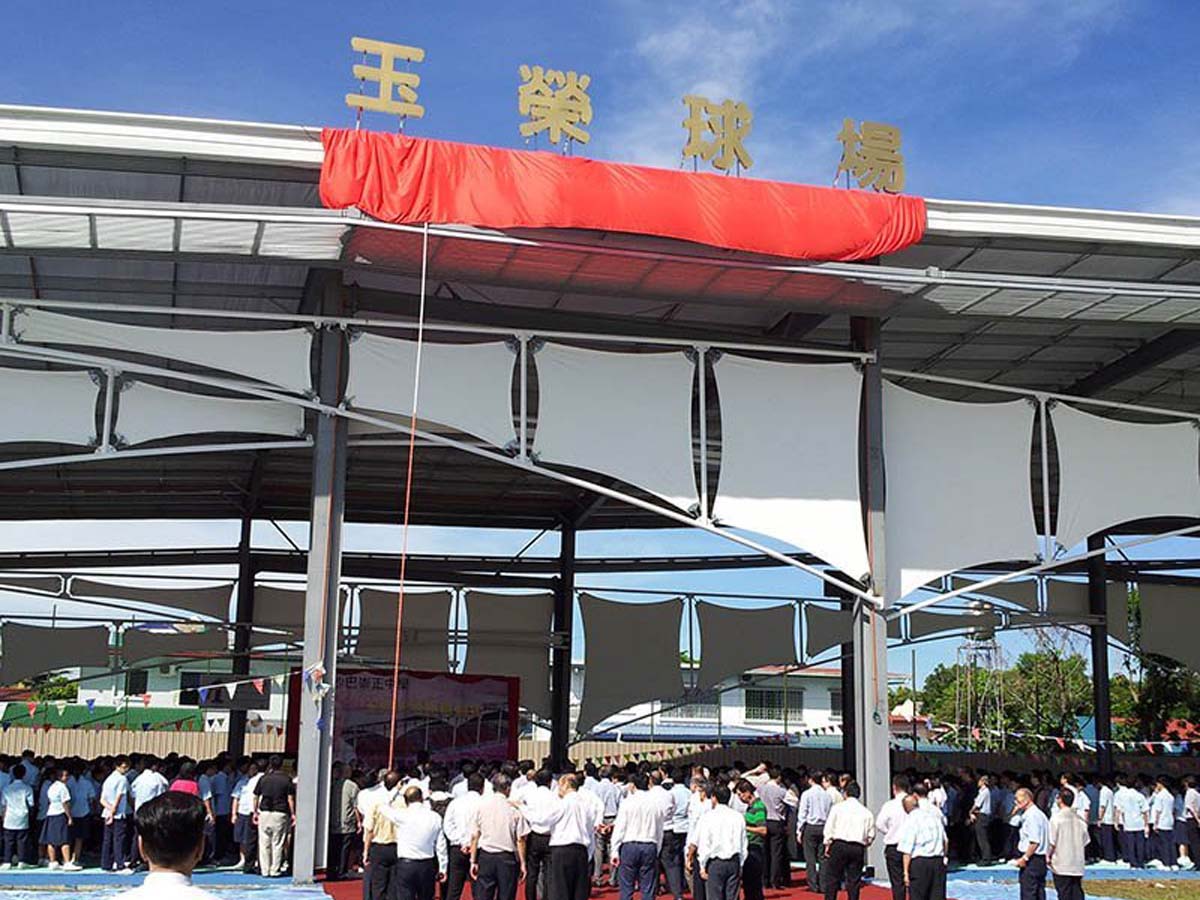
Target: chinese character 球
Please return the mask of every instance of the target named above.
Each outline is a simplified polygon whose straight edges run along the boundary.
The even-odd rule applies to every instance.
[[[682,99],[688,110],[688,116],[682,123],[689,135],[683,150],[683,158],[697,158],[710,161],[717,170],[727,171],[737,163],[742,168],[750,168],[752,160],[743,143],[752,125],[752,113],[744,102],[737,102],[728,99],[718,104],[698,95],[687,95]]]
[[[530,120],[520,124],[519,131],[526,138],[534,136],[544,131],[548,132],[550,143],[559,145],[565,137],[583,144],[590,142],[590,133],[580,126],[590,124],[593,116],[591,101],[587,91],[591,81],[590,76],[572,71],[546,70],[541,66],[521,65],[518,70],[523,82],[518,88],[519,113]]]

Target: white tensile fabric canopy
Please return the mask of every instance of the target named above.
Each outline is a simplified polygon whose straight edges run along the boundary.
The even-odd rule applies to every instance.
[[[401,666],[407,670],[445,672],[449,670],[448,641],[452,591],[414,591],[405,590],[403,602],[403,625],[401,639]],[[399,589],[364,589],[359,590],[360,617],[356,655],[394,660]]]
[[[163,633],[139,629],[127,629],[122,636],[122,656],[126,665],[143,660],[199,653],[221,654],[227,652],[229,647],[228,633],[221,629],[210,628],[189,633]]]
[[[251,633],[250,646],[254,648],[271,645],[290,643],[299,639],[303,632],[306,595],[305,590],[262,585],[256,585],[254,591],[253,625],[271,629],[275,632],[287,632],[283,634],[255,630]],[[344,588],[339,593],[339,607],[338,622],[329,626],[334,627],[343,621],[347,595]]]
[[[1141,611],[1141,649],[1146,652],[1158,654],[1172,658],[1196,671],[1200,671],[1200,642],[1196,639],[1200,630],[1200,591],[1192,587],[1143,582],[1139,584]]]
[[[73,627],[45,627],[5,621],[0,629],[0,683],[11,685],[33,676],[63,668],[82,666],[108,669],[109,664],[108,651],[110,630],[107,626]]]
[[[424,342],[421,349],[421,374],[417,406],[419,418],[449,426],[502,448],[514,441],[512,387],[515,354],[504,342],[445,344]],[[347,398],[354,409],[411,415],[417,346],[415,342],[360,332],[352,337]]]
[[[96,442],[96,409],[99,387],[87,372],[50,372],[5,368],[0,371],[0,443],[40,442],[86,446]]]
[[[977,593],[983,596],[1007,601],[1034,612],[1038,609],[1038,582],[1032,579],[1014,581],[1002,582],[978,591],[970,590],[971,593]],[[964,588],[970,589],[973,583],[970,579],[955,578],[951,580],[953,589],[958,590]]]
[[[1060,546],[1070,548],[1113,525],[1153,516],[1200,517],[1200,440],[1194,423],[1142,424],[1122,422],[1085,413],[1063,404],[1053,406],[1049,415],[1057,442],[1060,478],[1056,539]]]
[[[1034,407],[1025,400],[992,404],[959,403],[923,396],[888,383],[884,385],[884,440],[887,480],[886,551],[888,596],[897,600],[929,581],[971,565],[1001,560],[1035,559],[1038,554],[1037,531],[1033,516],[1030,473]]]
[[[682,598],[652,603],[618,603],[585,593],[578,596],[585,634],[585,682],[576,731],[584,734],[611,714],[648,700],[679,698],[684,692],[679,651],[680,620],[683,607]]]
[[[696,604],[696,613],[700,626],[701,642],[700,665],[696,687],[708,688],[731,676],[761,665],[772,664],[788,665],[796,662],[794,627],[795,611],[792,604],[756,609],[732,608],[701,601]]]
[[[934,634],[946,631],[970,627],[974,622],[964,613],[932,612],[916,611],[909,615],[909,638],[914,640]]]
[[[112,349],[144,354],[168,360],[178,360],[245,377],[301,394],[311,391],[311,332],[302,328],[243,331],[207,331],[126,325],[32,309],[23,309],[14,316],[13,333],[21,343]]]
[[[5,573],[0,576],[0,590],[13,589],[20,591],[32,591],[57,595],[63,587],[63,577],[56,575],[36,575]]]
[[[805,653],[808,661],[828,649],[850,641],[853,633],[853,619],[850,612],[839,607],[829,608],[809,603],[804,606],[805,622]]]
[[[784,541],[812,553],[856,580],[869,571],[860,501],[857,453],[862,376],[851,364],[807,365],[779,363],[722,355],[714,364],[720,400],[722,432],[720,481],[713,514],[724,524],[752,530]]]
[[[297,436],[304,431],[304,411],[301,407],[278,401],[222,398],[168,389],[137,381],[126,384],[120,395],[118,414],[114,432],[127,446],[175,436],[220,433]]]
[[[70,579],[69,592],[73,598],[90,599],[121,600],[183,610],[223,621],[228,620],[233,583],[226,583],[210,586],[179,588],[160,588],[108,583],[75,576]]]
[[[697,504],[692,451],[691,404],[695,365],[681,352],[649,354],[625,354],[581,349],[546,343],[535,354],[538,382],[538,411],[534,448],[540,460],[574,466],[612,476],[653,493],[685,510]]]
[[[520,679],[520,705],[542,718],[551,716],[549,638],[552,628],[554,594],[549,592],[506,594],[472,590],[466,593],[468,640],[465,673],[515,676]]]

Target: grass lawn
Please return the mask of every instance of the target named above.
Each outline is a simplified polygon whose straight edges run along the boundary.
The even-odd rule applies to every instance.
[[[1200,880],[1191,879],[1187,880],[1164,878],[1160,880],[1084,880],[1085,892],[1090,896],[1099,896],[1124,900],[1200,900]]]

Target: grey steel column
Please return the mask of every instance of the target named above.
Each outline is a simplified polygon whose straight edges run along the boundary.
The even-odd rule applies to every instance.
[[[1107,776],[1114,772],[1114,760],[1112,746],[1112,725],[1108,647],[1106,555],[1099,554],[1087,560],[1089,612],[1093,617],[1100,617],[1090,627],[1092,672],[1093,702],[1098,771]],[[1101,550],[1105,544],[1104,535],[1091,535],[1086,543],[1088,551]]]
[[[570,704],[571,660],[573,637],[573,606],[575,582],[576,528],[574,522],[564,521],[561,530],[560,559],[560,574],[555,592],[553,626],[555,642],[552,653],[550,760],[555,770],[560,772],[567,760],[570,734]]]
[[[235,612],[234,651],[232,671],[238,681],[244,680],[250,673],[250,624],[253,620],[255,571],[252,563],[251,548],[251,537],[253,514],[249,509],[243,516],[238,549],[238,576]],[[228,752],[235,760],[244,754],[247,713],[243,710],[232,710],[229,717]]]
[[[887,622],[879,612],[861,601],[856,606],[854,622],[854,659],[855,691],[853,713],[855,719],[856,757],[855,773],[861,787],[863,803],[876,813],[890,797],[890,740],[887,671]],[[881,366],[878,359],[865,365],[859,442],[860,490],[863,500],[872,593],[886,599],[885,514],[885,480]],[[879,352],[881,324],[878,318],[853,317],[850,322],[854,349]],[[868,854],[868,865],[882,878],[885,871],[882,840],[873,843]]]
[[[302,665],[306,672],[319,663],[324,667],[324,683],[335,684],[342,538],[347,452],[347,431],[345,418],[318,415],[316,419]],[[298,883],[312,882],[315,871],[325,865],[328,825],[332,728],[336,696],[330,693],[318,704],[301,678],[297,796],[297,820],[294,851],[293,880]],[[341,330],[324,328],[318,334],[317,386],[322,402],[336,406],[343,398],[347,355],[346,338]],[[321,310],[329,314],[341,314],[343,292],[339,272],[313,271],[305,291],[318,291]]]

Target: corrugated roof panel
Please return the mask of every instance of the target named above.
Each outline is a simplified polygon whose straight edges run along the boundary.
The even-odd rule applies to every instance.
[[[1042,291],[1015,289],[1002,289],[996,291],[969,308],[969,315],[991,315],[1006,316],[1015,315],[1049,296],[1050,292]]]
[[[959,271],[1010,274],[1031,274],[1050,275],[1055,274],[1078,259],[1078,254],[1061,252],[1004,249],[981,247],[954,268]]]
[[[308,259],[335,260],[341,257],[347,226],[339,224],[300,224],[267,222],[263,228],[261,241],[258,248],[259,255]]]
[[[112,216],[95,216],[96,242],[99,249],[106,250],[121,250],[170,252],[173,248],[175,222],[171,218],[151,218]]]
[[[257,223],[252,221],[228,220],[202,220],[184,220],[181,225],[179,248],[181,252],[194,253],[221,253],[250,254],[257,230]]]
[[[14,247],[35,249],[52,248],[86,249],[90,247],[90,227],[87,215],[58,213],[50,214],[10,211],[6,213]]]
[[[1132,314],[1155,303],[1158,298],[1143,296],[1113,295],[1102,302],[1078,313],[1074,318],[1084,318],[1094,320],[1122,320],[1127,318]]]
[[[1193,313],[1200,313],[1200,300],[1189,298],[1168,298],[1133,314],[1127,318],[1131,321],[1172,322]]]
[[[1154,279],[1177,264],[1178,259],[1156,256],[1114,255],[1093,254],[1085,257],[1061,273],[1065,277],[1124,280],[1133,280]]]
[[[1067,292],[1061,291],[1050,294],[1047,298],[1023,311],[1020,315],[1033,317],[1061,319],[1070,317],[1104,300],[1106,295],[1087,293]]]
[[[924,298],[937,304],[948,312],[955,313],[979,301],[995,290],[991,288],[959,286],[955,285],[938,285],[923,293]]]

